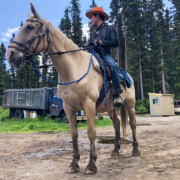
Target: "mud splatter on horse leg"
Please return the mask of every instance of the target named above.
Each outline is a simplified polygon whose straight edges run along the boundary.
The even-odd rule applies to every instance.
[[[77,125],[76,112],[71,110],[65,106],[64,107],[69,120],[71,132],[71,134],[73,145],[73,151],[74,153],[72,163],[70,164],[68,172],[71,173],[79,172],[79,167],[78,162],[80,159],[79,151],[78,146],[78,134]]]
[[[132,130],[133,142],[133,148],[132,155],[134,156],[138,156],[140,155],[140,151],[138,149],[138,143],[136,137],[136,126],[135,111],[135,103],[134,101],[130,101],[126,100],[125,106],[126,105],[130,120],[130,126]]]
[[[112,155],[110,156],[115,157],[119,156],[120,145],[119,141],[120,143],[120,122],[116,114],[116,111],[115,110],[111,110],[115,112],[111,113],[113,112],[109,112],[109,115],[113,123],[113,126],[115,130],[115,146],[113,152],[112,150]],[[112,115],[113,113],[113,117]]]

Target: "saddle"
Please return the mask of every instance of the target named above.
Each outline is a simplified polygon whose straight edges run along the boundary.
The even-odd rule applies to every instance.
[[[127,72],[123,69],[119,67],[117,67],[119,74],[120,78],[120,82],[125,82],[127,87],[130,88],[131,86],[131,80]],[[92,59],[93,65],[96,70],[103,75],[104,75],[104,69],[100,60],[98,59],[101,59],[100,55],[97,53],[94,54],[97,55],[93,57],[96,57]],[[107,76],[107,84],[110,79],[109,76]],[[106,74],[108,75],[107,71],[106,69]]]
[[[101,104],[105,97],[105,95],[104,88],[106,88],[108,93],[109,89],[111,90],[111,93],[113,97],[117,96],[117,93],[111,80],[109,76],[108,77],[107,69],[106,71],[106,75],[107,73],[106,80],[106,87],[104,87],[104,84],[102,86],[99,97],[96,103],[96,107],[97,107]],[[117,67],[118,69],[119,74],[120,78],[120,82],[123,83],[124,83],[125,89],[126,87],[130,88],[131,86],[131,80],[129,76],[125,70]],[[97,53],[96,52],[94,58],[92,59],[93,65],[97,71],[103,75],[105,74],[104,70],[101,60],[102,62],[102,60],[99,54]]]

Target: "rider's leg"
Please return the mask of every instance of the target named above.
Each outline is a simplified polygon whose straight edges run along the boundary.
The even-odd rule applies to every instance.
[[[114,86],[118,94],[121,94],[122,92],[122,90],[120,86],[120,77],[118,71],[117,66],[113,58],[109,55],[105,55],[104,58],[105,61],[107,66],[108,66],[111,74],[111,78]]]
[[[120,95],[123,91],[120,86],[120,77],[118,71],[117,66],[113,58],[109,55],[105,55],[104,58],[106,65],[107,65],[110,72],[110,77],[112,81],[113,85],[111,88],[111,92],[113,97],[113,106],[117,108],[118,108],[124,103],[123,100]]]

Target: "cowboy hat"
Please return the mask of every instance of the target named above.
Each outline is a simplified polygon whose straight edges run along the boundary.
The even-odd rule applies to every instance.
[[[108,14],[104,12],[103,8],[99,7],[95,7],[91,10],[93,11],[88,11],[86,14],[86,16],[90,19],[91,19],[91,15],[94,14],[101,14],[105,17],[105,21],[107,21],[109,18]]]

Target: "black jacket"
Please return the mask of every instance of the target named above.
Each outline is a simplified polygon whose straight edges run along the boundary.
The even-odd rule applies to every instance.
[[[111,25],[104,24],[100,29],[96,28],[98,29],[92,31],[90,35],[89,43],[94,42],[94,40],[98,38],[99,36],[99,38],[102,42],[102,48],[105,50],[103,50],[105,54],[111,54],[111,48],[113,48],[114,46],[114,48],[119,46],[119,40],[117,31],[115,27]],[[97,33],[98,31],[98,35]]]

